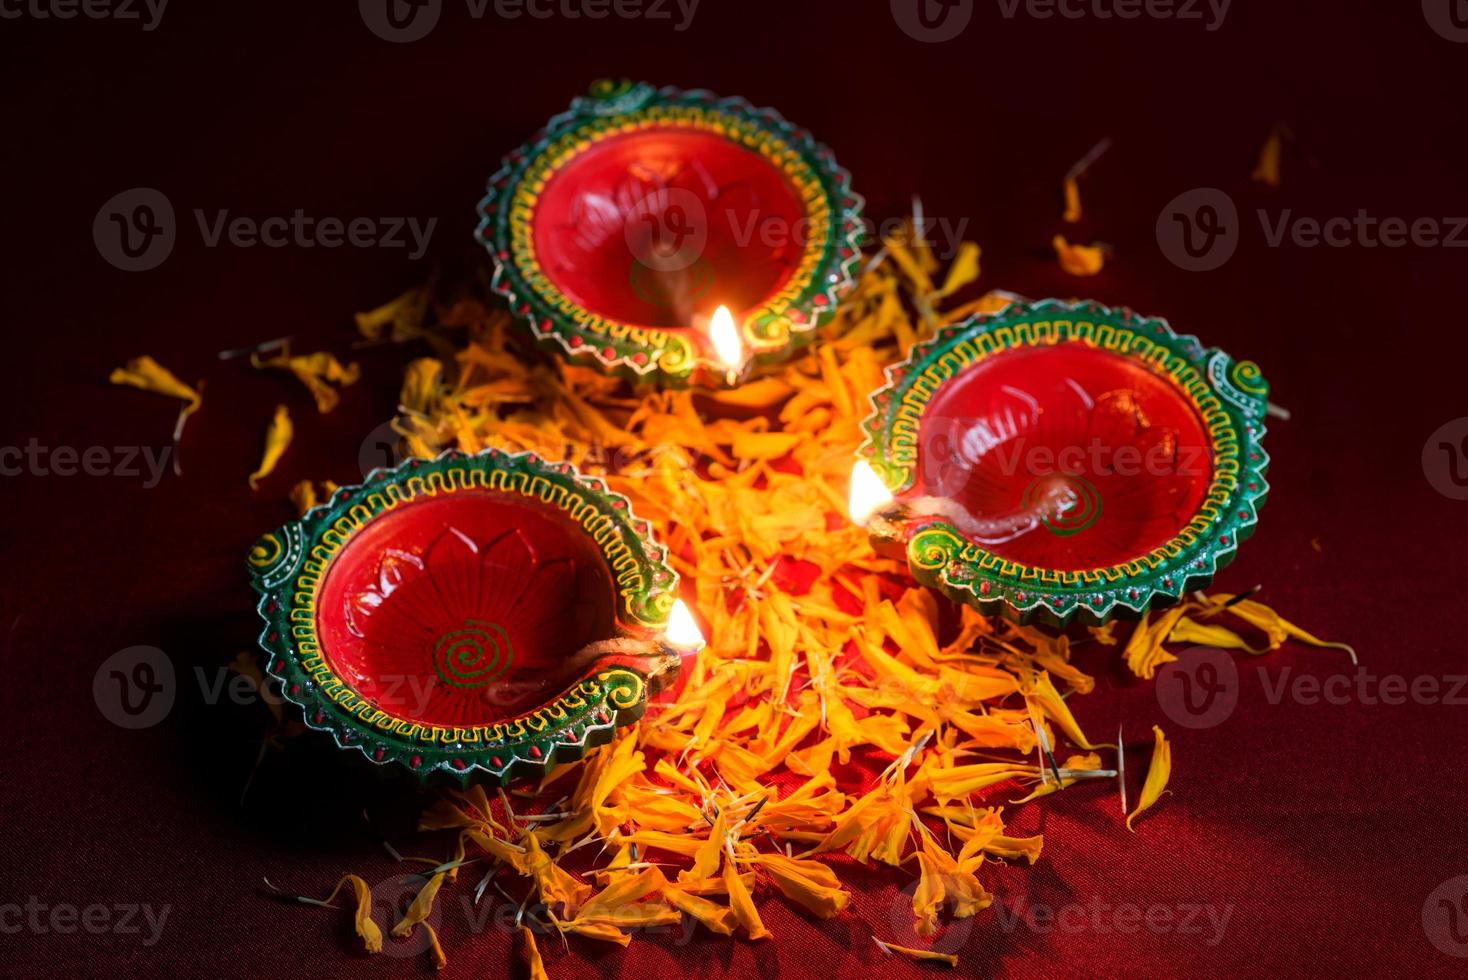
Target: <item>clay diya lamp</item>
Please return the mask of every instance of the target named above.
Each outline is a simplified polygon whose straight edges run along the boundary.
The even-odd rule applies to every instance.
[[[256,542],[248,560],[265,625],[260,639],[270,672],[312,728],[331,733],[341,747],[358,750],[376,764],[399,764],[420,775],[495,782],[539,774],[611,739],[616,729],[641,717],[648,697],[677,675],[681,655],[702,646],[702,637],[676,594],[677,579],[646,523],[631,514],[627,500],[566,464],[492,450],[472,456],[455,452],[374,471],[362,485],[341,488],[325,503]]]
[[[581,364],[667,386],[736,384],[760,363],[782,359],[808,340],[850,286],[858,263],[862,204],[830,151],[770,109],[756,109],[741,99],[626,82],[599,82],[527,144],[510,154],[491,180],[476,234],[495,260],[494,286],[542,344]],[[719,337],[715,313],[724,306],[729,320]]]
[[[852,518],[867,528],[878,551],[905,559],[914,579],[987,613],[1060,627],[1075,622],[1091,625],[1171,604],[1189,590],[1203,587],[1254,530],[1267,490],[1263,441],[1268,387],[1257,366],[1175,333],[1165,321],[1093,304],[1050,301],[1016,305],[945,328],[888,371],[889,384],[875,393],[852,483]]]

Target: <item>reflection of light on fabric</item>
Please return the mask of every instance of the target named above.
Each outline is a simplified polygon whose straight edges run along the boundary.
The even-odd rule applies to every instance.
[[[888,507],[894,500],[893,496],[881,479],[867,462],[863,460],[855,463],[850,480],[849,507],[849,514],[852,521],[859,526],[865,526],[873,514]]]
[[[683,600],[677,599],[670,612],[665,634],[666,642],[671,646],[680,650],[697,651],[707,645],[703,634]]]
[[[722,366],[732,375],[742,370],[744,362],[744,352],[734,320],[727,306],[720,305],[712,317],[709,326],[709,337],[715,352]]]

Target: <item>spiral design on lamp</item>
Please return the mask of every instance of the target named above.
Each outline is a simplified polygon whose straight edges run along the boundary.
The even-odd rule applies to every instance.
[[[509,638],[504,629],[495,624],[466,620],[463,628],[443,634],[435,644],[433,655],[434,668],[439,678],[451,686],[469,689],[482,687],[501,677],[511,665],[512,650]]]
[[[673,375],[687,374],[692,369],[695,358],[692,348],[686,338],[679,336],[671,336],[667,345],[659,356],[659,367],[666,373]]]
[[[952,556],[963,543],[953,532],[941,527],[931,527],[920,531],[913,535],[908,544],[908,553],[909,561],[912,565],[927,570],[941,569],[950,561]]]
[[[645,684],[641,675],[629,670],[615,669],[599,673],[598,679],[604,686],[608,703],[620,711],[636,707],[643,703],[645,696]]]
[[[1267,393],[1268,387],[1263,378],[1261,370],[1254,361],[1240,361],[1234,365],[1231,375],[1231,380],[1239,389],[1252,395],[1257,395],[1261,396]]]

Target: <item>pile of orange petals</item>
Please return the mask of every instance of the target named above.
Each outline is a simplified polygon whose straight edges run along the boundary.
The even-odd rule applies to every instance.
[[[910,584],[902,567],[877,556],[844,512],[848,481],[870,393],[884,382],[884,369],[943,324],[1008,304],[1005,293],[954,302],[980,276],[978,247],[966,246],[947,270],[910,233],[892,236],[817,342],[798,358],[730,392],[632,391],[622,382],[542,357],[526,346],[505,315],[468,300],[440,307],[414,294],[362,319],[368,338],[460,335],[448,353],[409,364],[395,424],[406,452],[429,457],[449,448],[535,450],[603,477],[655,526],[710,637],[676,696],[650,706],[644,720],[575,765],[557,767],[539,786],[510,793],[454,792],[423,814],[421,830],[451,834],[451,863],[473,859],[494,869],[495,887],[522,907],[523,951],[535,975],[544,973],[543,952],[584,943],[627,944],[640,930],[692,918],[711,936],[770,939],[757,897],[774,895],[818,919],[849,915],[851,891],[841,874],[852,862],[889,866],[898,888],[917,880],[912,899],[913,932],[931,937],[945,920],[980,915],[990,904],[985,863],[1038,860],[1042,838],[1005,834],[1005,806],[1015,799],[1116,793],[1115,748],[1088,740],[1066,700],[1096,687],[1071,658],[1081,642],[1119,657],[1144,677],[1168,659],[1167,642],[1232,644],[1231,620],[1263,632],[1263,645],[1309,636],[1252,602],[1191,601],[1143,621],[1128,640],[1107,626],[1078,641],[984,617]],[[1172,762],[1161,732],[1135,815],[1161,800]],[[874,937],[883,951],[952,965],[954,956],[891,943],[881,922]],[[852,784],[832,775],[856,759],[872,770]],[[448,882],[425,885],[426,903]]]

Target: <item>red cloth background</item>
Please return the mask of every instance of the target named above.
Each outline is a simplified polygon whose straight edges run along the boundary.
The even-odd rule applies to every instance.
[[[360,818],[363,807],[405,852],[434,854],[404,832],[416,804],[411,788],[361,777],[315,739],[269,757],[241,806],[265,713],[257,706],[203,706],[195,679],[251,646],[255,626],[242,558],[252,538],[291,515],[281,496],[298,477],[355,479],[362,435],[392,414],[403,349],[364,352],[366,380],[321,418],[292,379],[216,362],[215,351],[294,333],[303,351],[346,342],[350,316],[425,277],[399,250],[203,248],[190,212],[439,217],[430,259],[470,253],[474,202],[498,159],[599,76],[627,76],[745,96],[807,126],[834,148],[877,218],[902,214],[912,193],[984,245],[984,284],[1034,296],[1083,295],[1135,307],[1261,364],[1293,421],[1271,423],[1272,491],[1259,531],[1218,585],[1264,585],[1263,599],[1310,629],[1354,642],[1372,673],[1439,676],[1464,672],[1460,624],[1465,508],[1428,484],[1419,457],[1436,427],[1468,412],[1462,380],[1468,252],[1444,248],[1268,248],[1252,212],[1417,218],[1468,214],[1463,162],[1468,48],[1433,34],[1416,3],[1236,2],[1216,33],[1195,21],[1008,18],[982,2],[961,39],[931,46],[904,36],[883,4],[703,2],[689,31],[647,21],[473,20],[454,2],[428,40],[391,46],[367,33],[351,4],[262,3],[170,6],[158,30],[92,19],[0,23],[6,251],[0,300],[8,344],[0,445],[164,445],[176,405],[104,384],[108,371],[131,355],[152,352],[187,380],[209,375],[205,406],[183,441],[183,478],[7,477],[0,484],[0,713],[8,732],[0,744],[0,902],[170,904],[163,935],[0,934],[0,969],[11,975],[417,975],[426,962],[362,956],[346,913],[289,906],[257,893],[264,875],[289,892],[320,894],[346,869],[380,882],[396,871]],[[1166,720],[1152,688],[1103,667],[1096,693],[1072,702],[1091,734],[1106,738],[1123,720],[1140,770],[1154,721],[1175,737],[1173,792],[1128,835],[1109,787],[1082,787],[1009,813],[1016,832],[1044,832],[1046,849],[1036,867],[992,867],[982,875],[1006,903],[1233,907],[1222,941],[1160,928],[1121,935],[1090,920],[1068,932],[1004,927],[992,911],[958,928],[965,976],[1462,973],[1424,934],[1422,906],[1438,885],[1467,871],[1464,708],[1439,704],[1271,705],[1252,661],[1242,663],[1238,710],[1221,726],[1189,732]],[[627,950],[542,941],[553,977],[916,975],[934,970],[883,957],[868,937],[905,938],[907,870],[863,873],[849,914],[815,923],[770,900],[761,907],[777,942],[638,940]],[[128,275],[102,262],[89,237],[93,215],[113,193],[139,185],[162,189],[180,215],[180,245],[159,270]],[[1234,260],[1213,273],[1184,273],[1160,254],[1153,227],[1164,202],[1200,185],[1224,189],[1240,206],[1246,230]],[[110,654],[141,643],[167,651],[185,691],[164,724],[127,732],[104,719],[91,696],[93,674]],[[492,920],[477,935],[451,894],[441,916],[450,977],[505,974],[513,946]],[[245,486],[274,404],[293,406],[299,441],[258,495]],[[1102,136],[1116,142],[1084,182],[1085,221],[1074,230],[1059,224],[1059,175]],[[1093,280],[1066,277],[1047,253],[1051,234],[1112,244],[1115,259]],[[1278,191],[1248,182],[1257,148],[1276,119],[1294,128]],[[1349,668],[1343,654],[1289,647],[1264,661],[1272,685],[1284,669],[1322,678]]]

